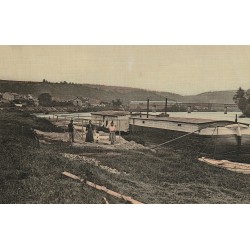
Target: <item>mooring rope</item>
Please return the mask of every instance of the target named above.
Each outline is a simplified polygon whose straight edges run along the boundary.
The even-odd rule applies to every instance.
[[[159,147],[163,145],[165,145],[174,141],[178,140],[187,136],[193,134],[202,130],[202,129],[197,129],[199,130],[196,130],[187,134],[183,135],[178,137],[165,142],[157,145],[151,148],[152,149],[158,148]],[[213,126],[211,125],[209,126],[208,126],[204,128],[203,129],[211,127]],[[214,132],[213,130],[213,134],[211,135],[213,135],[217,127],[216,125]]]
[[[158,148],[159,147],[163,145],[165,145],[172,142],[187,136],[192,134],[201,130],[202,129],[197,129],[199,130],[196,130],[187,134],[181,136],[170,140],[163,143],[157,145],[151,148],[152,149]]]

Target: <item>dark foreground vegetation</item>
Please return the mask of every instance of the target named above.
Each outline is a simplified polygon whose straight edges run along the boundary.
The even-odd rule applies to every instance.
[[[129,196],[144,203],[250,203],[250,176],[236,173],[203,164],[197,161],[202,145],[198,143],[188,143],[180,142],[163,147],[154,152],[147,149],[141,150],[113,150],[96,146],[80,148],[71,147],[68,143],[58,142],[51,142],[51,144],[38,144],[31,128],[35,128],[44,131],[53,131],[62,132],[60,128],[53,125],[49,122],[21,112],[0,111],[0,203],[104,203],[104,197],[111,203],[122,203],[123,201],[71,179],[65,177],[60,173],[67,171],[113,190]],[[122,174],[115,174],[94,166],[90,163],[84,163],[78,160],[72,161],[64,157],[62,153],[77,155],[89,154],[103,164],[119,171]],[[148,146],[163,142],[166,138],[159,138],[146,135],[142,138],[129,134],[128,140],[135,140]]]

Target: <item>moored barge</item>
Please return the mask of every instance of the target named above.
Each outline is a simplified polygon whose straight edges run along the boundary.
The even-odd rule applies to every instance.
[[[172,117],[156,117],[131,117],[129,122],[130,126],[130,132],[133,133],[147,132],[162,131],[162,134],[172,132],[176,134],[174,135],[189,133],[201,138],[205,138],[212,137],[216,139],[218,143],[228,145],[250,145],[250,129],[249,124],[241,123],[236,123],[232,121],[222,120],[217,121],[213,120],[205,119],[188,118]]]

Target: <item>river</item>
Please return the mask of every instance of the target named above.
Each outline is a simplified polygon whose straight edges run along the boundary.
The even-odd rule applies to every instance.
[[[172,117],[194,118],[208,119],[215,120],[222,120],[235,121],[236,113],[238,117],[238,122],[246,123],[250,124],[250,118],[239,118],[239,116],[243,113],[239,112],[229,112],[225,115],[224,112],[194,112],[190,113],[184,112],[168,112],[171,118]],[[89,113],[62,113],[46,114],[48,115],[42,114],[34,114],[38,117],[41,117],[49,119],[56,119],[58,115],[58,120],[66,119],[68,119],[67,120],[80,118],[81,119],[90,119],[91,115],[91,113],[87,112]],[[159,114],[157,113],[149,112],[151,113],[149,114]]]
[[[239,112],[229,112],[226,114],[223,113],[225,112],[194,112],[190,113],[184,112],[169,112],[170,117],[175,117],[194,118],[208,119],[215,120],[222,120],[235,121],[236,116],[236,114],[238,118],[238,122],[249,123],[250,125],[250,118],[239,118],[239,116],[243,113]]]

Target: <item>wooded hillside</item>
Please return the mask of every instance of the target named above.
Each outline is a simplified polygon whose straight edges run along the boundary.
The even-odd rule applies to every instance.
[[[21,81],[0,80],[0,92],[13,92],[23,94],[31,94],[36,97],[42,93],[50,93],[54,97],[59,98],[63,100],[71,100],[77,97],[85,97],[97,99],[110,102],[116,99],[121,99],[123,103],[129,103],[129,101],[142,100],[146,100],[148,96],[152,100],[163,100],[167,97],[171,100],[183,102],[228,103],[233,103],[233,97],[236,91],[232,90],[226,91],[219,91],[207,92],[196,95],[183,96],[174,93],[153,91],[142,89],[136,88],[122,87],[101,85],[89,84],[75,84],[63,82],[61,83],[37,82]]]

